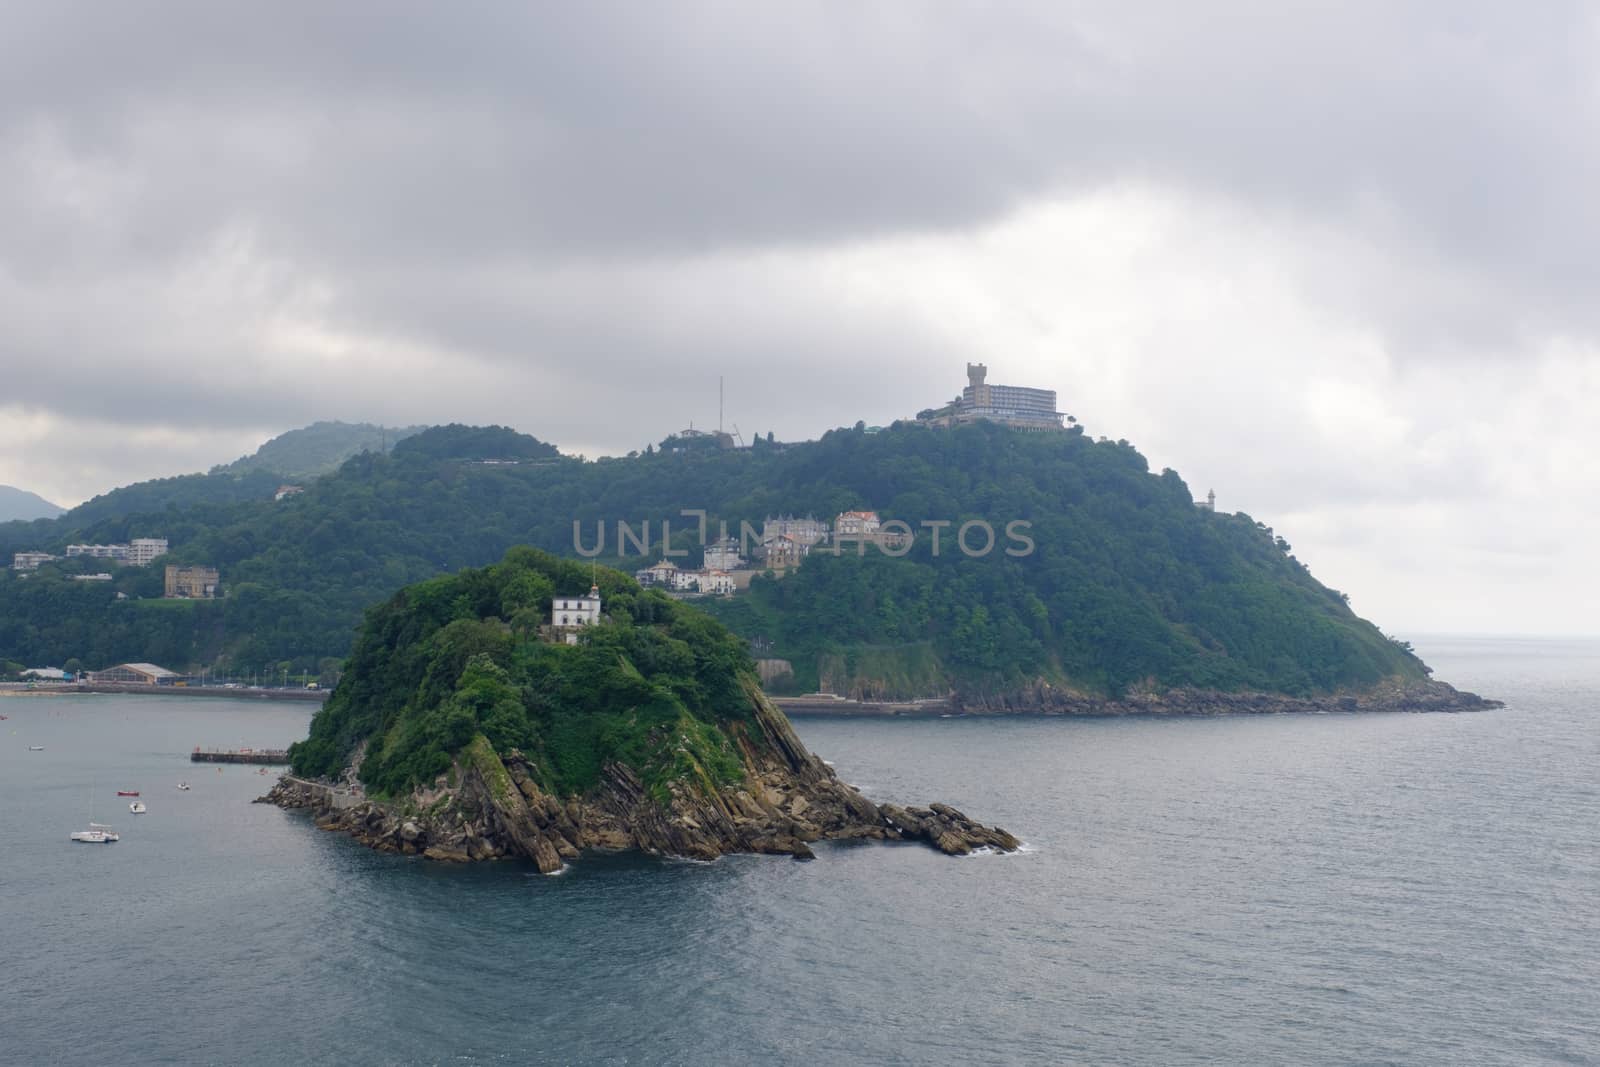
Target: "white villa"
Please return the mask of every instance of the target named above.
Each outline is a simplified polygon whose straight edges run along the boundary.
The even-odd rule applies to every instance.
[[[669,560],[663,560],[651,566],[634,571],[634,576],[641,586],[659,585],[669,588],[676,588],[677,575],[682,573],[678,567]]]
[[[596,625],[600,622],[602,602],[597,586],[592,586],[588,593],[582,596],[554,597],[551,603],[551,631],[555,639],[573,645],[577,645],[579,632],[586,627]]]
[[[726,571],[736,569],[745,562],[739,553],[739,542],[730,537],[719,540],[706,547],[704,553],[704,567],[709,570]]]

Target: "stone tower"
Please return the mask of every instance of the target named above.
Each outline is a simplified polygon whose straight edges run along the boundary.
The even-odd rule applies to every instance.
[[[971,408],[986,410],[991,406],[991,388],[985,384],[987,368],[983,363],[968,363],[966,367],[970,385],[963,391],[963,398]]]

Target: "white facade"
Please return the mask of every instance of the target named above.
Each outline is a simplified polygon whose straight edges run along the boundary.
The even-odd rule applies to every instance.
[[[130,546],[126,544],[73,544],[66,547],[66,556],[70,558],[85,556],[93,558],[105,558],[121,560],[128,560],[130,552]]]
[[[590,592],[583,596],[556,597],[552,599],[551,618],[551,626],[559,630],[596,625],[600,620],[602,602],[597,587],[592,586]]]
[[[724,571],[736,569],[745,562],[739,553],[739,543],[732,538],[724,538],[706,547],[704,554],[704,565],[707,569]]]
[[[763,523],[762,534],[764,544],[773,538],[781,536],[789,537],[801,545],[809,547],[825,540],[828,533],[828,524],[809,516],[802,518],[782,516],[766,518]]]
[[[40,564],[52,561],[57,558],[52,554],[36,551],[14,553],[13,569],[20,571],[30,571],[36,569]]]
[[[732,576],[723,571],[710,569],[698,572],[697,579],[700,592],[704,594],[723,595],[732,595],[735,588]]]
[[[874,511],[852,511],[839,514],[836,519],[834,528],[836,539],[858,539],[871,536],[877,532],[881,524],[878,514]]]
[[[168,541],[164,538],[139,538],[132,541],[128,548],[127,558],[129,563],[136,566],[144,566],[168,552]]]
[[[676,565],[667,560],[663,560],[649,567],[635,571],[635,578],[643,586],[659,585],[671,588],[679,571]]]

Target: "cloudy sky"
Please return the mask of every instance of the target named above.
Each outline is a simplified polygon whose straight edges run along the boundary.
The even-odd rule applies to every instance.
[[[727,422],[794,440],[857,421],[888,422],[957,393],[966,360],[986,361],[992,382],[1052,387],[1092,434],[1132,440],[1153,462],[1276,528],[1320,577],[1391,632],[1595,633],[1600,591],[1600,299],[1600,19],[1582,3],[1046,3],[452,5],[179,5],[0,4],[0,479],[68,505],[132,480],[210,467],[313,420],[505,423],[590,456],[619,453],[717,416],[717,376],[726,376]]]

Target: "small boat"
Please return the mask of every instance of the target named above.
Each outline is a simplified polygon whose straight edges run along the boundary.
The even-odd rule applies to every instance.
[[[116,794],[120,797],[136,797],[140,796],[140,792],[136,790],[132,791],[119,790]]]
[[[30,745],[29,747],[29,751],[43,751],[45,746]]]
[[[120,837],[111,827],[101,824],[90,822],[88,830],[69,833],[69,837],[71,841],[83,843],[110,843],[119,841]]]
[[[177,784],[177,789],[181,791],[189,791],[192,787],[186,782],[181,782]]]
[[[129,804],[129,813],[136,814],[141,814],[146,813],[147,809],[146,805],[142,801],[136,800]]]

